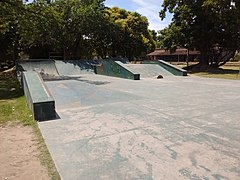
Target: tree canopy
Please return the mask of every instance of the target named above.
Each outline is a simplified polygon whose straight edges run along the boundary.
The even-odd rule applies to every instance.
[[[116,7],[112,7],[114,8],[106,9],[105,13],[105,17],[106,17],[108,22],[112,25],[109,36],[111,37],[111,48],[112,54],[113,56],[120,55],[127,57],[131,60],[135,57],[136,57],[140,56],[142,52],[148,52],[154,49],[154,42],[152,38],[148,29],[148,22],[147,18],[135,12],[130,12]]]
[[[131,60],[135,57],[139,57],[142,53],[146,53],[154,49],[154,42],[148,28],[148,22],[147,18],[135,12],[130,12],[116,7],[112,8],[108,8],[104,6],[104,0],[57,0],[53,1],[45,0],[35,0],[30,3],[20,0],[0,0],[1,7],[0,12],[1,21],[0,24],[0,35],[1,53],[2,57],[9,58],[9,54],[14,59],[18,58],[19,52],[29,53],[31,58],[47,58],[50,51],[64,52],[66,58],[89,58],[96,56],[104,58],[108,56],[112,57],[119,56],[127,57]]]
[[[168,49],[173,49],[179,46],[186,47],[189,49],[196,49],[201,52],[200,63],[201,66],[207,66],[213,62],[218,65],[222,64],[229,60],[231,56],[228,59],[214,56],[214,51],[223,52],[221,51],[227,52],[231,55],[240,48],[240,1],[224,0],[197,0],[193,1],[188,0],[180,1],[164,0],[160,13],[160,17],[164,19],[168,11],[173,14],[172,22],[168,27],[161,31],[160,30],[161,44]]]

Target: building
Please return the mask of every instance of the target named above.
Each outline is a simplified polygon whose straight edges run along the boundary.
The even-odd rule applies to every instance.
[[[169,50],[157,48],[154,52],[152,52],[147,55],[149,60],[157,60],[159,59],[171,62],[172,61],[181,62],[185,62],[187,60],[188,50],[185,48],[180,48],[176,49],[176,51],[171,53]],[[198,58],[200,54],[200,52],[198,51],[190,51],[189,49],[189,54],[188,61],[194,61],[194,59]]]

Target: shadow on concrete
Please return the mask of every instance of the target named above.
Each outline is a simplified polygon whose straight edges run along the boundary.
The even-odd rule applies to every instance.
[[[61,117],[57,114],[59,113],[55,112],[55,117],[50,118],[42,120],[38,120],[38,122],[42,122],[51,121],[61,120]]]
[[[97,85],[103,85],[108,84],[111,82],[103,81],[94,81],[82,79],[84,77],[78,76],[77,77],[75,76],[76,77],[66,76],[42,76],[43,80],[46,81],[56,81],[69,80],[73,80],[83,82],[90,84]]]
[[[101,62],[101,60],[63,60],[63,62],[67,64],[67,63],[72,64],[75,66],[77,66],[81,69],[79,70],[93,70],[93,65],[99,65]]]

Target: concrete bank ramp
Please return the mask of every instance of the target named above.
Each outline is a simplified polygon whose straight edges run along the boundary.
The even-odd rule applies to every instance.
[[[134,71],[139,73],[141,78],[151,78],[155,77],[159,75],[166,76],[172,76],[173,74],[169,72],[160,66],[161,65],[155,64],[125,64],[128,68],[133,70]]]
[[[127,66],[120,61],[114,61],[110,59],[111,60],[103,60],[101,64],[96,66],[94,66],[94,72],[97,74],[109,76],[122,78],[136,80],[140,80],[140,74],[135,72],[127,67]]]
[[[93,74],[94,72],[93,67],[92,69],[92,64],[97,64],[98,62],[91,60],[74,60],[62,61],[56,60],[58,61],[55,61],[56,66],[60,76],[75,76],[85,74]]]
[[[48,75],[52,75],[57,76],[59,75],[55,65],[55,61],[53,60],[44,60],[38,59],[40,60],[26,60],[18,61],[18,65],[20,65],[24,71],[34,71]]]

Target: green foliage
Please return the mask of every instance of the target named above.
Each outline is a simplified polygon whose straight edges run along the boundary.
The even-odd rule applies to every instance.
[[[201,60],[200,58],[202,64],[208,65],[209,57],[211,53],[213,45],[217,45],[221,47],[227,51],[235,51],[240,48],[240,21],[238,17],[240,17],[240,2],[236,1],[234,6],[231,0],[221,1],[223,0],[207,0],[185,1],[178,1],[164,0],[162,7],[163,7],[160,13],[160,17],[164,19],[167,11],[173,13],[173,21],[171,25],[167,28],[160,32],[163,45],[169,49],[173,49],[176,45],[183,46],[189,48],[195,48],[201,51]]]
[[[53,51],[64,52],[66,59],[71,58],[82,58],[91,57],[95,55],[103,57],[110,56],[126,56],[132,59],[139,56],[142,52],[146,53],[154,48],[154,42],[148,30],[148,20],[144,17],[137,13],[117,8],[107,8],[103,5],[104,0],[58,0],[52,1],[40,0],[36,0],[30,3],[26,4],[21,1],[8,0],[0,2],[3,8],[0,11],[2,17],[0,27],[0,40],[2,47],[2,55],[10,54],[15,60],[20,52],[29,53],[31,58],[39,58],[39,53],[42,58],[48,58],[48,52]]]
[[[167,47],[167,49],[172,50],[170,51],[175,51],[177,47],[184,43],[185,39],[184,35],[181,30],[181,28],[174,23],[171,23],[168,27],[160,31],[159,30],[159,35],[158,37],[159,43],[162,48]]]
[[[112,30],[110,35],[111,43],[112,56],[121,55],[121,56],[125,56],[129,58],[129,60],[133,60],[134,57],[136,57],[140,56],[142,52],[147,52],[153,50],[155,46],[154,47],[154,42],[151,35],[148,30],[148,22],[147,18],[135,12],[130,12],[123,9],[121,9],[117,7],[112,7],[114,8],[107,9],[105,12],[105,18],[106,16],[109,27]]]
[[[19,81],[15,78],[14,78],[10,75],[9,74],[5,75],[4,74],[0,74],[1,78],[0,76],[0,100],[2,100],[11,98],[15,98],[19,97],[23,95],[23,92],[19,85]]]
[[[19,0],[5,0],[0,2],[0,7],[1,5],[0,12],[0,50],[1,48],[0,54],[1,58],[3,58],[9,56],[14,58],[15,57],[17,53],[18,39],[19,35],[17,31],[17,24],[19,20],[18,16],[21,16],[21,13],[24,8],[24,4]]]

